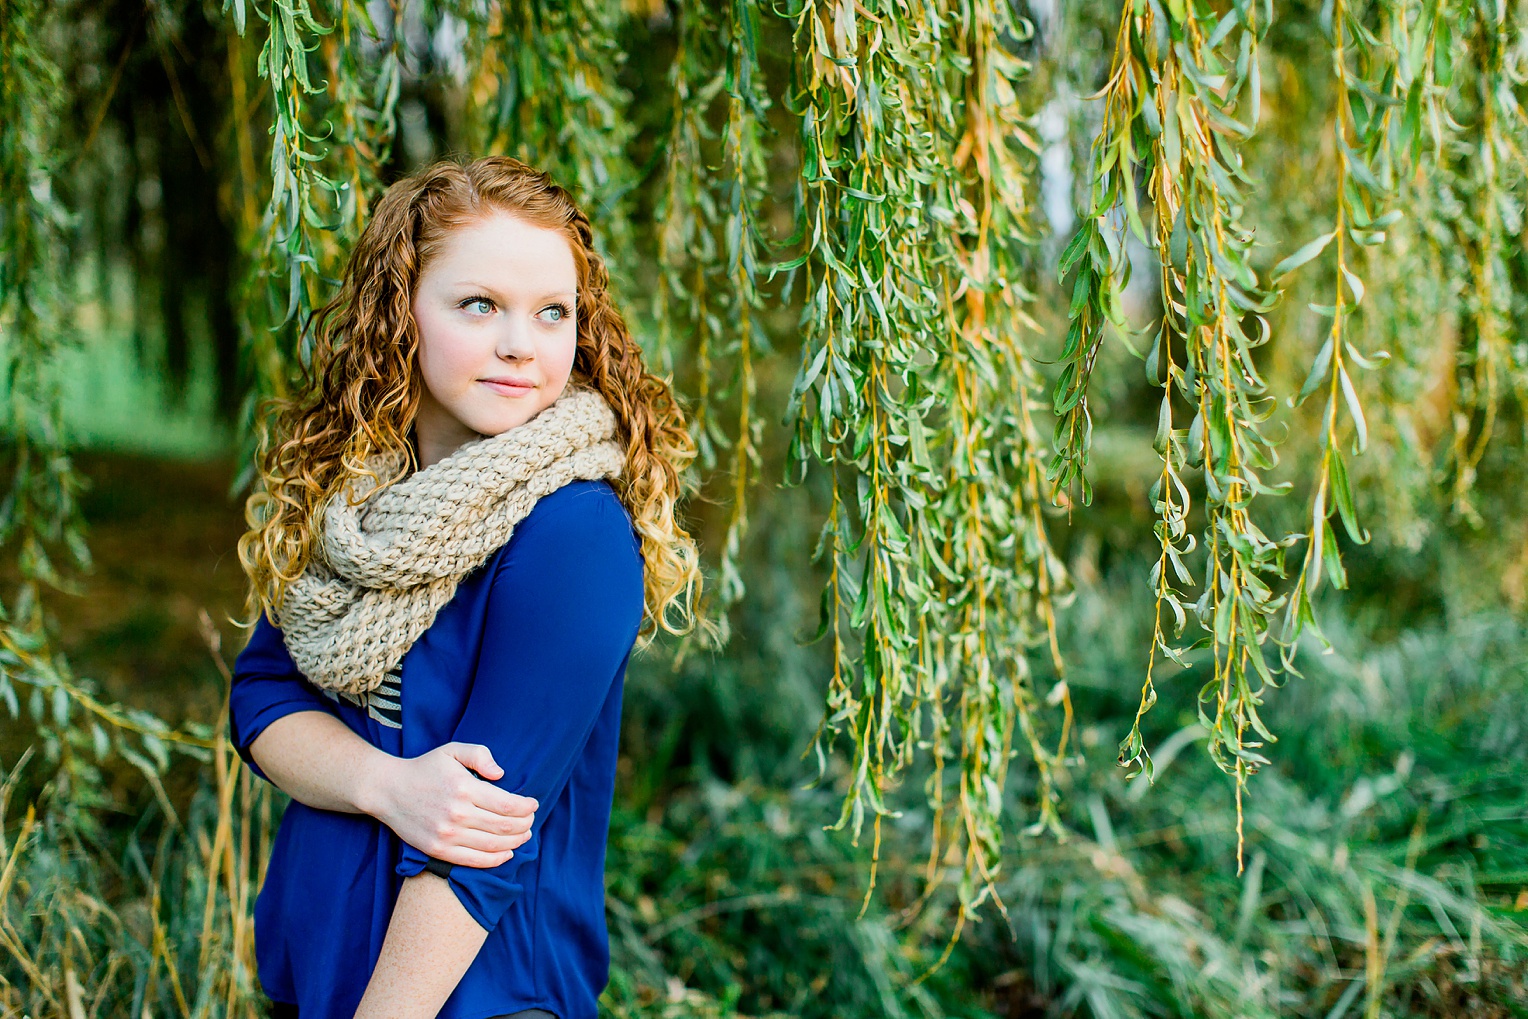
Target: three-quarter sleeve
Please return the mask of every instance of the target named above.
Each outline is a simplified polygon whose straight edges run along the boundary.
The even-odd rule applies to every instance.
[[[235,659],[230,690],[230,736],[236,751],[258,777],[270,781],[250,755],[249,746],[272,723],[283,716],[305,710],[319,710],[334,713],[332,702],[306,679],[290,656],[280,630],[262,612],[248,643]]]
[[[470,915],[490,932],[523,891],[518,873],[540,854],[540,832],[560,798],[634,644],[643,612],[643,582],[640,546],[625,510],[608,486],[591,487],[521,521],[507,547],[499,555],[487,598],[481,649],[465,709],[451,739],[488,747],[505,774],[493,783],[510,792],[535,798],[539,805],[529,838],[504,865],[488,868],[454,866],[433,859],[405,842],[396,873],[407,878],[428,869],[445,877]]]

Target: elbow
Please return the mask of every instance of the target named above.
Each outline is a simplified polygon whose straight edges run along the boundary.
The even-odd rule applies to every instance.
[[[261,736],[257,736],[253,741],[242,745],[235,743],[235,749],[248,766],[254,775],[285,793],[289,792],[271,776],[269,768],[270,762],[256,749],[261,743]]]

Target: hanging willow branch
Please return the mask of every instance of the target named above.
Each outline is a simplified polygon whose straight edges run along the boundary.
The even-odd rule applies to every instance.
[[[267,82],[271,104],[270,192],[263,217],[257,222],[247,209],[239,219],[243,250],[259,252],[247,268],[241,314],[249,388],[242,410],[243,470],[235,482],[236,491],[253,481],[260,404],[265,398],[285,396],[296,372],[308,357],[306,326],[315,308],[329,298],[348,247],[364,225],[370,201],[381,191],[381,169],[388,161],[397,130],[396,111],[402,79],[403,41],[402,8],[396,9],[385,40],[364,4],[353,0],[321,0],[318,13],[307,0],[273,0],[268,8],[251,5],[270,28],[256,62],[256,74]],[[247,109],[239,39],[229,40],[236,100]],[[245,0],[229,0],[238,37],[246,29]],[[251,144],[236,120],[242,162],[254,162],[241,151]],[[248,168],[241,168],[246,195],[252,191]],[[323,67],[326,78],[314,80],[314,64]]]
[[[239,433],[244,441],[243,470],[234,487],[243,488],[252,481],[261,402],[286,395],[301,354],[297,334],[319,301],[315,277],[321,277],[319,231],[325,229],[323,214],[314,204],[315,192],[337,194],[339,185],[319,172],[320,140],[310,129],[312,97],[324,91],[324,83],[311,80],[309,55],[332,30],[318,23],[308,0],[271,0],[265,8],[256,0],[248,0],[248,7],[270,27],[256,59],[256,73],[269,87],[270,108],[269,193],[262,221],[255,225],[247,213],[241,219],[240,240],[244,250],[253,253],[244,282],[240,322],[246,332],[241,347],[248,370],[249,389],[241,410]],[[243,36],[249,24],[246,0],[224,0],[238,35]],[[232,67],[236,97],[244,98],[243,67]],[[245,168],[244,186],[248,195],[254,184]],[[232,43],[230,52],[237,55],[242,47]],[[242,122],[235,121],[235,130],[242,132]],[[249,141],[240,135],[241,147]]]
[[[1274,442],[1263,429],[1276,403],[1252,355],[1270,336],[1266,314],[1276,298],[1263,288],[1249,259],[1254,235],[1245,222],[1247,177],[1239,147],[1255,131],[1259,112],[1258,46],[1272,18],[1271,5],[1247,4],[1219,13],[1205,3],[1139,1],[1122,14],[1108,94],[1110,119],[1095,151],[1094,207],[1062,258],[1063,275],[1078,265],[1064,369],[1055,389],[1058,451],[1051,473],[1058,485],[1080,476],[1087,454],[1086,386],[1105,325],[1123,325],[1118,295],[1128,274],[1122,254],[1125,241],[1118,211],[1138,241],[1158,251],[1163,318],[1146,355],[1147,378],[1164,388],[1155,443],[1165,469],[1152,491],[1162,552],[1151,578],[1157,601],[1154,639],[1136,722],[1120,746],[1120,763],[1152,773],[1139,722],[1156,698],[1153,676],[1157,652],[1181,664],[1188,648],[1210,647],[1214,669],[1197,696],[1212,760],[1236,780],[1240,868],[1242,794],[1248,777],[1268,760],[1256,749],[1275,738],[1258,715],[1264,689],[1276,681],[1263,653],[1271,618],[1286,600],[1270,584],[1283,574],[1284,549],[1299,537],[1268,538],[1252,517],[1256,497],[1281,493],[1291,486],[1262,480],[1279,462]],[[1204,486],[1206,523],[1196,542],[1206,552],[1200,598],[1189,606],[1182,586],[1193,582],[1183,558],[1196,547],[1186,527],[1191,500],[1185,477],[1192,469]],[[1135,168],[1140,167],[1152,202],[1154,231],[1149,235],[1135,203]],[[1176,646],[1190,607],[1205,634],[1188,647]],[[1175,395],[1190,418],[1187,429],[1175,428]],[[1173,613],[1172,637],[1163,621],[1166,609]],[[1181,364],[1174,349],[1175,339],[1184,345]]]
[[[1466,339],[1459,352],[1457,402],[1450,459],[1454,513],[1479,528],[1484,523],[1471,498],[1477,472],[1495,430],[1505,390],[1515,393],[1523,410],[1528,411],[1528,356],[1514,351],[1511,338],[1517,328],[1511,310],[1511,262],[1520,255],[1523,215],[1522,184],[1528,177],[1528,120],[1518,90],[1528,78],[1528,60],[1522,52],[1528,17],[1521,4],[1476,2],[1465,5],[1466,44],[1461,55],[1448,54],[1444,84],[1457,68],[1468,76],[1460,88],[1470,90],[1472,123],[1456,138],[1462,190],[1468,197],[1468,214],[1458,219],[1459,240],[1467,258],[1466,292],[1462,295]],[[1446,27],[1439,42],[1440,53],[1449,53]]]
[[[665,145],[663,186],[653,215],[658,231],[658,275],[652,303],[658,360],[671,375],[679,342],[674,327],[687,329],[683,347],[693,362],[693,409],[690,424],[703,474],[717,470],[720,449],[732,450],[727,472],[729,515],[718,563],[718,640],[724,644],[731,634],[726,610],[742,599],[745,587],[739,561],[747,525],[748,491],[759,470],[763,419],[756,409],[755,360],[773,353],[759,317],[762,300],[757,281],[763,243],[756,215],[767,194],[766,149],[770,100],[758,61],[759,12],[754,0],[733,0],[722,13],[705,6],[679,11],[679,45],[669,74],[675,100]],[[719,132],[709,124],[712,106],[725,93],[727,110]]]
[[[662,372],[673,377],[677,359],[690,351],[696,364],[695,405],[691,420],[700,466],[707,471],[714,469],[716,446],[703,422],[708,417],[711,333],[718,327],[718,316],[706,313],[711,301],[708,266],[715,263],[716,241],[708,226],[717,216],[715,193],[703,171],[715,136],[707,116],[723,85],[719,42],[721,27],[712,7],[683,8],[677,15],[677,49],[667,79],[674,100],[664,140],[663,176],[653,215],[656,232],[657,270],[651,313],[655,329],[654,355]]]
[[[756,216],[768,192],[766,143],[772,135],[766,123],[771,102],[759,60],[760,15],[756,0],[732,0],[729,6],[725,87],[728,97],[722,163],[727,172],[723,229],[728,302],[732,324],[731,338],[721,355],[732,367],[730,379],[718,396],[736,401],[736,416],[732,439],[730,511],[718,563],[720,603],[725,607],[739,603],[746,591],[741,568],[742,542],[748,527],[747,504],[751,481],[762,471],[761,454],[763,416],[757,411],[755,363],[774,354],[760,317],[763,301],[757,278],[761,262],[769,250]]]
[[[319,171],[321,139],[311,130],[310,96],[323,93],[325,84],[313,82],[308,61],[320,38],[333,30],[316,22],[308,0],[272,0],[267,10],[255,4],[255,12],[270,28],[257,61],[257,73],[269,84],[272,105],[271,192],[267,208],[262,266],[270,281],[271,314],[268,323],[252,337],[256,392],[266,395],[286,395],[288,375],[301,354],[295,342],[284,350],[275,335],[294,322],[301,327],[316,306],[315,279],[320,273],[320,242],[315,234],[327,226],[314,202],[316,193],[337,191],[338,185]],[[242,32],[244,0],[231,0],[238,12],[235,19]]]
[[[799,219],[803,252],[785,266],[805,266],[804,351],[787,414],[796,427],[788,455],[797,482],[814,460],[829,468],[830,505],[815,555],[828,563],[817,637],[831,635],[833,667],[825,716],[813,741],[822,774],[825,746],[845,730],[853,744],[852,776],[836,828],[851,824],[856,843],[868,808],[875,815],[869,899],[875,878],[888,790],[914,759],[928,711],[934,769],[926,790],[934,821],[922,904],[939,882],[943,862],[958,859],[961,914],[949,944],[988,896],[1006,913],[995,887],[1001,864],[1004,797],[1014,734],[1022,731],[1037,770],[1039,826],[1059,831],[1053,775],[1064,757],[1071,708],[1064,682],[1050,692],[1051,703],[1066,705],[1062,731],[1053,749],[1041,723],[1025,649],[1048,639],[1057,670],[1062,668],[1053,634],[1054,606],[1067,590],[1066,572],[1050,547],[1041,516],[1041,446],[1033,414],[1037,382],[1021,337],[1032,327],[1018,263],[1020,245],[1030,238],[1028,154],[1014,144],[1029,133],[1013,84],[1028,68],[997,41],[1029,34],[1004,5],[927,4],[912,12],[895,5],[806,4],[791,9],[797,63],[788,105],[801,119],[803,158]],[[945,761],[957,762],[951,789]]]
[[[1271,270],[1276,281],[1331,249],[1335,262],[1332,304],[1310,306],[1332,320],[1293,406],[1324,388],[1309,533],[1268,538],[1251,516],[1255,497],[1288,490],[1261,480],[1279,461],[1265,427],[1274,399],[1252,356],[1271,336],[1267,316],[1277,295],[1264,289],[1248,259],[1252,232],[1245,226],[1246,177],[1238,147],[1258,126],[1258,49],[1273,12],[1266,4],[1217,11],[1203,4],[1141,1],[1128,6],[1120,21],[1101,132],[1095,144],[1091,213],[1062,256],[1061,274],[1074,276],[1069,331],[1054,396],[1057,449],[1049,474],[1059,488],[1078,482],[1087,500],[1085,468],[1091,435],[1087,385],[1106,332],[1128,333],[1120,295],[1129,278],[1125,230],[1159,255],[1164,316],[1145,357],[1148,379],[1163,387],[1155,443],[1164,468],[1152,492],[1161,552],[1151,574],[1158,609],[1136,723],[1121,745],[1120,762],[1153,773],[1139,723],[1154,702],[1157,654],[1186,667],[1189,649],[1209,647],[1214,671],[1198,695],[1211,757],[1236,780],[1240,864],[1241,801],[1247,778],[1267,761],[1256,749],[1274,738],[1257,713],[1278,672],[1297,673],[1291,657],[1307,626],[1324,644],[1310,600],[1324,576],[1339,589],[1348,583],[1331,517],[1338,516],[1350,541],[1365,543],[1341,447],[1343,418],[1352,426],[1354,455],[1368,445],[1368,427],[1352,369],[1377,367],[1389,355],[1361,353],[1351,333],[1366,289],[1355,255],[1382,243],[1400,217],[1400,187],[1425,154],[1424,131],[1440,137],[1441,104],[1454,70],[1448,26],[1457,16],[1433,2],[1332,3],[1328,24],[1335,83],[1336,214],[1334,228],[1305,243]],[[1473,164],[1484,204],[1465,222],[1482,244],[1471,267],[1475,345],[1465,356],[1472,369],[1454,419],[1454,500],[1460,513],[1496,413],[1498,375],[1511,369],[1504,344],[1503,256],[1487,253],[1502,208],[1517,229],[1519,201],[1493,176],[1504,152],[1519,158],[1523,149],[1497,132],[1497,112],[1514,125],[1525,121],[1500,55],[1511,51],[1504,8],[1480,9],[1477,24],[1481,143],[1492,155]],[[1303,540],[1307,549],[1290,594],[1276,594],[1285,549]],[[1199,535],[1189,531],[1192,469],[1204,484],[1206,525]],[[1202,545],[1207,560],[1198,600],[1189,606],[1184,591],[1195,584],[1187,558]],[[1283,609],[1276,666],[1264,656],[1272,617]],[[1153,203],[1149,231],[1136,195],[1138,169]],[[1179,643],[1191,609],[1204,634],[1187,648]]]
[[[1330,518],[1338,514],[1349,539],[1362,545],[1370,536],[1359,524],[1347,468],[1340,447],[1339,414],[1344,408],[1354,430],[1353,454],[1362,454],[1368,443],[1368,426],[1348,364],[1371,370],[1390,357],[1382,351],[1366,358],[1351,339],[1352,323],[1367,290],[1352,260],[1358,250],[1384,244],[1387,230],[1404,215],[1396,206],[1407,163],[1421,152],[1424,108],[1436,115],[1430,72],[1438,7],[1400,2],[1378,5],[1387,38],[1382,40],[1364,26],[1364,11],[1337,0],[1330,25],[1336,87],[1333,119],[1337,154],[1337,205],[1334,229],[1309,241],[1273,268],[1276,279],[1312,260],[1335,241],[1336,274],[1331,305],[1311,307],[1333,321],[1294,402],[1297,406],[1325,384],[1327,391],[1321,421],[1320,448],[1306,554],[1288,605],[1282,634],[1284,670],[1298,674],[1290,657],[1302,628],[1308,628],[1325,644],[1310,601],[1325,574],[1335,588],[1347,588],[1347,578]],[[1350,67],[1350,51],[1361,70]],[[1398,112],[1404,120],[1398,130],[1395,123]]]
[[[55,126],[58,122],[61,78],[56,62],[44,47],[47,6],[35,0],[0,1],[0,341],[0,360],[4,373],[3,429],[7,490],[0,504],[0,544],[15,546],[19,572],[19,588],[0,602],[0,696],[14,719],[21,712],[14,680],[31,687],[31,714],[49,733],[49,749],[56,755],[70,728],[71,686],[48,642],[40,596],[43,586],[75,592],[71,569],[90,567],[77,500],[82,484],[67,453],[58,383],[52,365],[67,341],[57,324],[58,257],[68,217],[54,196]],[[61,550],[66,561],[54,562]]]
[[[854,742],[854,772],[837,828],[852,820],[856,843],[868,801],[877,818],[892,811],[883,803],[888,755],[894,772],[914,748],[911,706],[928,686],[931,666],[916,621],[931,607],[939,525],[929,498],[938,479],[928,456],[926,416],[933,399],[922,383],[930,359],[919,348],[929,340],[931,305],[914,287],[927,281],[920,262],[917,166],[928,164],[918,146],[921,126],[904,102],[904,92],[928,87],[928,43],[917,38],[918,22],[905,23],[899,13],[808,1],[788,13],[793,20],[796,58],[786,106],[800,118],[803,152],[800,227],[804,250],[794,263],[806,265],[803,358],[786,414],[796,427],[787,456],[799,481],[812,457],[828,465],[832,501],[813,557],[828,560],[829,579],[822,593],[818,637],[832,634],[832,670],[825,714],[813,744],[824,769],[822,736],[848,725]],[[851,649],[856,630],[862,635],[858,658]]]
[[[636,126],[628,113],[632,94],[615,80],[624,58],[617,34],[624,16],[620,4],[589,1],[512,0],[501,4],[459,3],[455,15],[466,25],[466,57],[472,72],[467,134],[473,155],[510,154],[546,171],[586,203],[614,273],[635,263],[628,197],[637,180],[628,152]]]
[[[1068,574],[1050,545],[1042,516],[1045,449],[1033,416],[1043,399],[1026,341],[1040,331],[1027,310],[1034,297],[1022,284],[1021,246],[1036,243],[1029,198],[1035,190],[1030,168],[1039,148],[1015,86],[1031,69],[999,40],[1021,43],[1032,31],[1003,4],[953,6],[944,27],[949,54],[935,62],[943,78],[931,94],[948,98],[921,104],[929,137],[940,138],[946,124],[957,125],[935,163],[948,171],[930,175],[930,269],[936,278],[939,322],[949,341],[936,347],[938,360],[930,376],[943,417],[935,436],[935,462],[944,464],[937,510],[946,525],[935,610],[922,617],[920,638],[930,644],[936,686],[926,700],[933,717],[936,770],[929,787],[937,808],[926,875],[927,890],[934,887],[938,860],[950,850],[964,848],[959,890],[962,907],[940,965],[1001,867],[1005,786],[1015,726],[1027,745],[1036,776],[1037,819],[1028,831],[1061,834],[1056,779],[1066,755],[1072,719],[1070,694],[1062,677],[1043,699],[1064,709],[1054,748],[1047,739],[1026,649],[1044,643],[1058,678],[1066,675],[1055,633],[1055,609],[1071,594]],[[951,725],[944,712],[946,686],[957,684],[961,764],[953,824],[947,818],[942,775]]]
[[[396,5],[384,37],[365,5],[337,0],[336,31],[324,38],[322,48],[328,79],[328,91],[333,105],[330,117],[334,142],[329,157],[338,165],[339,201],[337,246],[347,249],[367,220],[371,201],[383,191],[382,168],[389,162],[397,131],[397,105],[403,80],[404,5]],[[337,261],[344,253],[337,250],[331,260]]]

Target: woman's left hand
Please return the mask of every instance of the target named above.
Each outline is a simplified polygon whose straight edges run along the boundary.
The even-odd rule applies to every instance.
[[[532,798],[510,793],[483,779],[498,779],[504,774],[486,746],[452,742],[414,758],[392,758],[376,773],[367,812],[389,827],[399,838],[433,858],[456,865],[480,868],[498,866],[513,857],[513,851],[529,839],[538,803]]]

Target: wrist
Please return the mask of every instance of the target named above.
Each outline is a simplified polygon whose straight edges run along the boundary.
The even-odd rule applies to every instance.
[[[396,787],[396,770],[403,760],[378,749],[374,754],[369,755],[360,771],[360,777],[354,793],[355,806],[360,812],[386,823],[392,808],[392,792]]]

